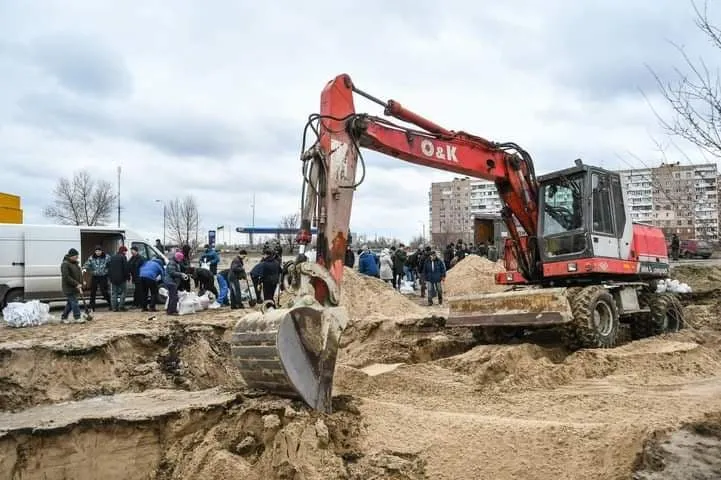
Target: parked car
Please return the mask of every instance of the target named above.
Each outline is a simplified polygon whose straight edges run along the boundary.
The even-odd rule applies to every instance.
[[[713,252],[711,244],[704,240],[692,239],[687,240],[682,240],[680,243],[680,255],[685,258],[691,258],[698,257],[706,259],[710,258]]]

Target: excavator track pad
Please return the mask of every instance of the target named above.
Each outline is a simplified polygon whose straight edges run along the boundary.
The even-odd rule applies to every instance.
[[[556,325],[571,322],[573,317],[567,288],[535,288],[496,293],[484,294],[449,298],[447,302],[449,306],[449,317],[446,323],[446,327],[512,327]]]
[[[299,398],[316,410],[330,413],[331,407],[331,393],[340,337],[348,322],[348,316],[344,307],[323,307],[309,298],[291,307],[250,313],[239,320],[235,326],[231,343],[232,356],[244,379],[249,387],[284,397]]]

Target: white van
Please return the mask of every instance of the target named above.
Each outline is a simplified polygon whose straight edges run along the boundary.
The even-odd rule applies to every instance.
[[[139,254],[147,259],[160,258],[167,264],[167,258],[152,245],[143,240],[141,236],[124,228],[73,226],[10,224],[0,224],[0,307],[12,302],[36,299],[49,302],[56,301],[64,301],[61,285],[60,266],[69,249],[74,248],[79,251],[81,267],[94,251],[95,246],[101,245],[108,254],[114,254],[122,244],[129,249],[133,246],[138,247]],[[127,293],[132,294],[132,289]]]

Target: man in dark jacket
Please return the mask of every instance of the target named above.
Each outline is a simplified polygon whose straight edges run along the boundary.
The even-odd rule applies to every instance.
[[[442,304],[442,290],[441,283],[444,282],[446,275],[445,263],[438,258],[435,251],[431,251],[429,259],[426,262],[424,268],[424,274],[425,278],[428,283],[428,305],[433,305],[433,298],[437,293],[439,304]]]
[[[355,264],[355,255],[350,246],[349,244],[346,248],[345,256],[344,260],[344,264],[346,267],[353,268]]]
[[[672,234],[671,243],[671,248],[672,258],[674,261],[678,261],[679,257],[680,249],[680,241],[678,235],[675,233]]]
[[[281,271],[281,267],[274,256],[274,252],[270,249],[263,249],[263,259],[249,272],[256,286],[261,283],[262,287],[262,297],[264,302],[269,300],[274,302],[275,293],[280,279]]]
[[[111,307],[113,312],[126,311],[125,303],[127,284],[130,274],[127,257],[126,258],[127,247],[121,246],[116,254],[112,255],[108,261],[108,276],[110,281],[111,291]]]
[[[130,250],[132,255],[128,261],[129,273],[131,282],[134,284],[134,289],[133,306],[139,308],[143,308],[142,293],[142,283],[139,275],[141,266],[144,264],[145,260],[139,253],[137,246],[132,246]]]
[[[198,294],[202,295],[207,291],[212,292],[216,299],[218,298],[218,291],[215,286],[215,277],[209,269],[203,268],[197,268],[189,267],[188,272],[182,272],[191,275],[198,289]]]
[[[421,293],[421,297],[425,297],[427,287],[426,282],[425,266],[430,257],[431,253],[431,246],[426,246],[421,252],[419,256],[418,263],[418,273],[420,285]]]
[[[241,249],[231,262],[230,268],[228,274],[228,279],[230,294],[230,301],[231,309],[243,308],[240,283],[240,280],[247,280],[247,275],[244,266],[244,260],[247,255],[247,250]]]
[[[66,320],[71,311],[75,320],[80,320],[81,314],[78,302],[77,295],[82,293],[83,282],[82,279],[82,272],[78,262],[79,254],[76,249],[71,248],[65,256],[60,268],[61,272],[62,290],[66,298],[66,304],[60,319]]]
[[[94,253],[86,262],[85,269],[91,272],[91,278],[90,289],[91,291],[89,308],[94,311],[95,310],[97,289],[101,289],[101,294],[108,304],[108,309],[112,308],[108,285],[107,266],[109,258],[100,245],[94,248]]]
[[[188,244],[184,244],[181,249],[184,256],[183,262],[181,264],[181,271],[186,274],[191,275],[192,273],[191,268],[191,248]],[[179,291],[191,291],[190,276],[187,280],[182,280],[178,286]],[[196,281],[196,288],[198,285]]]
[[[401,243],[395,251],[392,256],[393,268],[393,272],[394,276],[393,281],[394,288],[400,289],[401,285],[401,281],[404,276],[404,269],[407,258],[407,255],[405,251],[405,246]]]

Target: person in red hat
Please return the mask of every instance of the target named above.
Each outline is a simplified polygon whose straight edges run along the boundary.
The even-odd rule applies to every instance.
[[[125,304],[127,289],[127,283],[130,277],[130,269],[127,258],[127,249],[124,245],[119,248],[117,253],[111,256],[108,265],[108,275],[111,286],[111,307],[113,312],[126,311]]]

